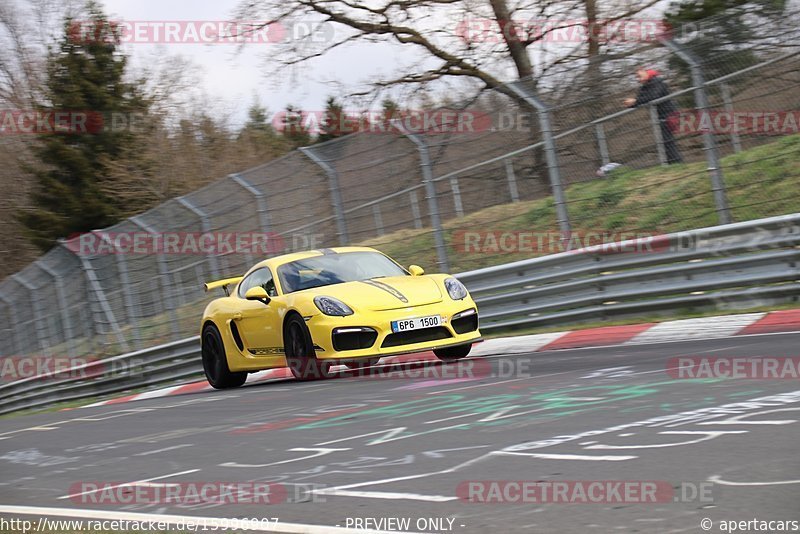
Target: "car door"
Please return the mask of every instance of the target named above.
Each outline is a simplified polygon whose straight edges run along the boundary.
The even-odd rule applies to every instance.
[[[251,287],[262,286],[270,297],[276,297],[277,293],[273,276],[269,268],[265,267],[254,271],[242,280],[237,289],[237,296],[240,301],[239,307],[240,312],[233,317],[242,339],[245,349],[252,354],[258,356],[271,356],[282,353],[282,340],[281,325],[276,306],[271,304],[266,305],[258,301],[249,301],[244,298],[246,293]]]

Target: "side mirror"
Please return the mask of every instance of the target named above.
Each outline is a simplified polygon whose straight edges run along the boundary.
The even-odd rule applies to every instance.
[[[247,290],[245,294],[245,298],[246,300],[263,302],[263,304],[268,305],[271,300],[266,291],[263,287],[259,286],[255,286]]]
[[[408,269],[409,273],[413,276],[422,276],[425,272],[423,268],[417,265],[410,265]]]

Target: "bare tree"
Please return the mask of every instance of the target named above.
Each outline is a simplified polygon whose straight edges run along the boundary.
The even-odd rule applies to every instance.
[[[261,18],[288,29],[293,34],[273,54],[277,68],[289,68],[323,58],[334,50],[355,43],[391,42],[399,45],[398,58],[407,50],[419,61],[398,68],[394,75],[369,81],[367,90],[375,91],[394,86],[417,86],[450,79],[470,79],[485,88],[503,90],[503,82],[513,79],[526,79],[534,82],[557,66],[601,55],[607,43],[599,37],[609,23],[634,17],[656,4],[659,0],[630,0],[597,4],[596,0],[574,0],[555,2],[548,0],[380,0],[356,3],[351,0],[247,0],[240,6],[240,16]],[[585,39],[561,39],[551,46],[555,32],[570,32],[574,36],[586,35]],[[317,24],[316,31],[292,32],[300,24],[306,27]]]

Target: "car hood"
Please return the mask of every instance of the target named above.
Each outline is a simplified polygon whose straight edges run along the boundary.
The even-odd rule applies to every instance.
[[[435,279],[424,276],[396,276],[336,284],[307,290],[314,295],[324,295],[336,298],[352,307],[374,311],[383,311],[431,304],[441,302],[443,297],[442,293]]]

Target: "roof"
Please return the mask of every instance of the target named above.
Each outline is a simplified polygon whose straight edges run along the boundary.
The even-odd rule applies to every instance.
[[[251,268],[248,273],[256,268],[265,267],[275,268],[281,265],[302,259],[329,254],[334,254],[352,252],[379,252],[374,249],[369,247],[349,246],[341,247],[324,248],[285,254],[266,259],[258,263]]]

